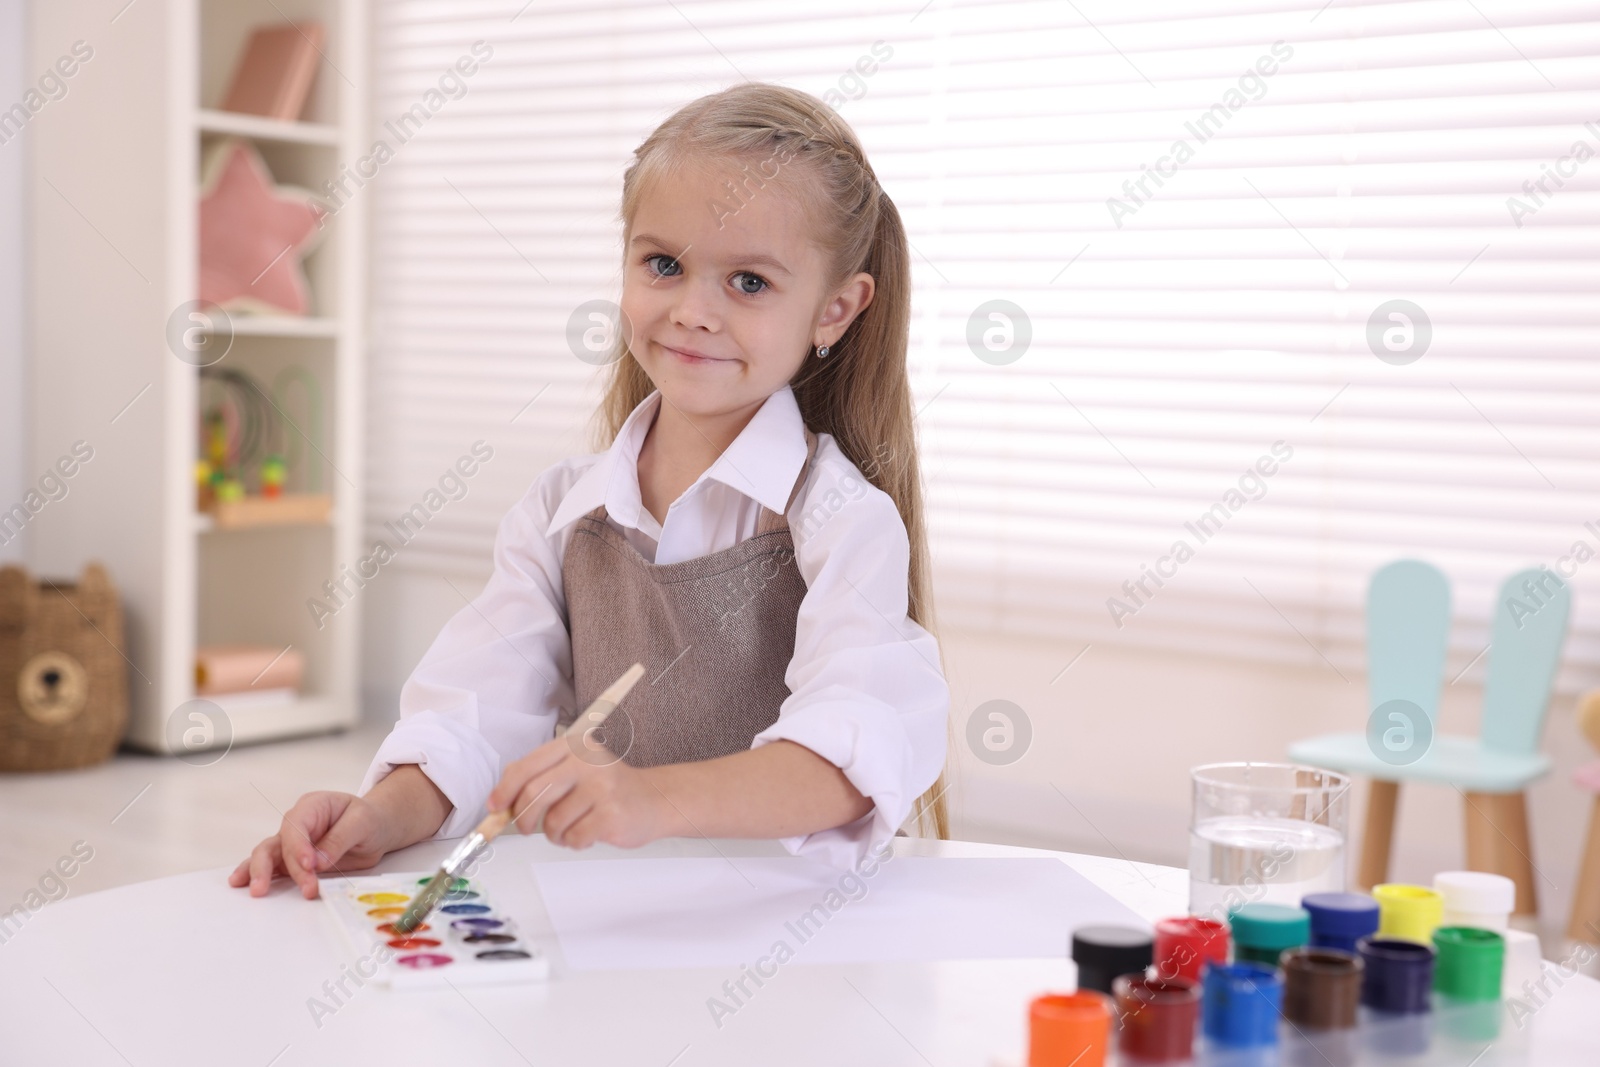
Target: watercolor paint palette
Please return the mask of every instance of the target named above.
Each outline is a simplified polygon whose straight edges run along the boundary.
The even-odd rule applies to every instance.
[[[376,970],[371,981],[396,988],[540,981],[548,977],[548,959],[535,944],[523,938],[512,918],[495,907],[479,883],[460,877],[426,921],[409,936],[398,934],[392,927],[414,895],[430,880],[430,872],[416,872],[385,875],[323,879],[320,893],[349,945]]]

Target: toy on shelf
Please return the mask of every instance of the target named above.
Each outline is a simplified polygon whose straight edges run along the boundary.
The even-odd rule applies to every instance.
[[[282,456],[274,454],[263,460],[260,467],[261,496],[268,498],[281,498],[282,488],[286,475],[286,466]]]
[[[198,299],[229,311],[304,316],[310,312],[310,287],[301,262],[320,238],[326,204],[308,191],[277,185],[258,151],[248,141],[227,137],[208,151],[204,162],[199,209],[199,254]]]
[[[326,523],[331,515],[331,498],[321,491],[320,464],[301,461],[303,441],[320,458],[320,395],[314,379],[301,367],[290,367],[279,373],[271,398],[251,376],[230,369],[206,368],[201,371],[203,394],[200,439],[201,458],[196,462],[197,508],[210,514],[215,527],[223,529],[267,525]],[[297,383],[302,387],[308,416],[303,428],[287,415],[289,388]],[[309,491],[287,492],[292,471]]]
[[[304,400],[305,410],[302,421],[307,428],[305,433],[298,432],[286,435],[285,449],[281,454],[284,464],[292,466],[301,462],[304,446],[309,446],[318,458],[322,457],[321,431],[322,421],[322,404],[321,393],[315,379],[301,366],[292,365],[280,371],[274,380],[272,405],[275,411],[286,421],[293,406],[290,402],[291,387],[299,383]],[[307,486],[312,492],[320,491],[322,475],[320,463],[310,462],[306,465]]]
[[[303,681],[305,666],[303,654],[291,646],[229,644],[225,645],[204,645],[197,648],[195,656],[195,694],[202,697],[247,694],[265,701],[293,700]]]

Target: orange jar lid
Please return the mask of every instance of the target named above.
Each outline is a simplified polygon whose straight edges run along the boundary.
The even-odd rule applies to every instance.
[[[1109,997],[1098,992],[1081,990],[1071,993],[1050,993],[1034,998],[1029,1007],[1029,1042],[1028,1067],[1103,1067],[1111,1028],[1112,1005]]]

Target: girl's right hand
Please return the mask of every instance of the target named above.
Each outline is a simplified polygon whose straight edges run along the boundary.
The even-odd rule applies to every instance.
[[[285,874],[297,884],[306,900],[317,897],[319,872],[359,870],[373,867],[387,852],[404,845],[395,841],[390,815],[368,798],[341,792],[321,791],[304,794],[284,816],[278,833],[264,839],[228,878],[232,887],[249,886],[251,897],[264,896],[274,878]]]

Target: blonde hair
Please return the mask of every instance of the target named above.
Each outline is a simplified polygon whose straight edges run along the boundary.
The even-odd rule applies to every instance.
[[[909,246],[898,211],[880,184],[853,129],[819,99],[798,90],[765,83],[744,83],[690,102],[657,127],[637,149],[624,175],[621,213],[625,249],[642,195],[650,180],[695,159],[762,159],[753,181],[759,195],[766,182],[784,180],[786,190],[800,197],[812,224],[812,239],[832,268],[823,290],[829,293],[860,271],[874,277],[874,297],[822,360],[812,350],[790,384],[807,428],[831,435],[844,455],[896,504],[910,542],[908,596],[910,617],[932,633],[933,613],[913,407],[907,365],[910,313]],[[596,438],[601,449],[610,446],[628,416],[655,388],[619,331],[598,419]],[[919,802],[917,829],[947,839],[949,825],[945,769]]]

